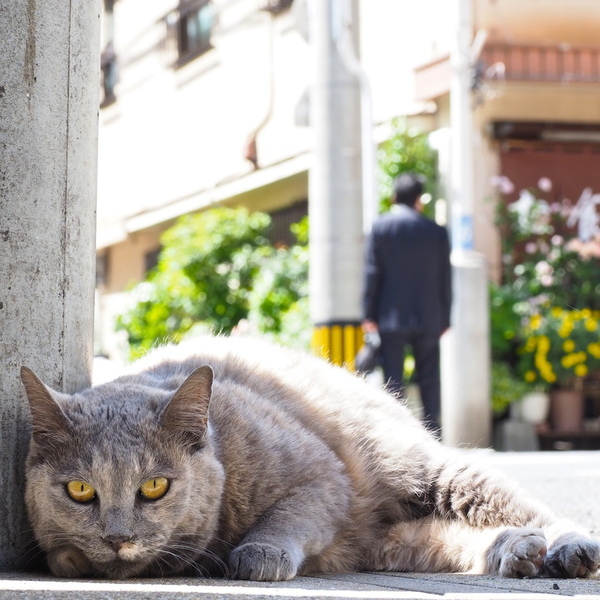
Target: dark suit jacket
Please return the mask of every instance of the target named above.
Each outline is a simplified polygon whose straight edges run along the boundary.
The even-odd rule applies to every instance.
[[[377,322],[381,332],[434,332],[440,335],[450,325],[451,285],[450,248],[447,230],[424,217],[417,211],[404,205],[395,205],[391,212],[381,217],[375,222],[367,244],[363,300],[363,318]]]

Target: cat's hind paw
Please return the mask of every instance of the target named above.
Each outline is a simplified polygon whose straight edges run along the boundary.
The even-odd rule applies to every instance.
[[[550,577],[571,578],[592,576],[597,572],[600,565],[600,542],[576,533],[569,533],[558,538],[551,547],[545,562],[543,575]]]
[[[538,576],[543,567],[547,553],[547,542],[543,532],[539,529],[531,528],[518,528],[503,531],[496,540],[488,555],[488,561],[493,566],[492,570],[504,577],[517,578],[530,578]]]
[[[299,566],[288,551],[270,544],[252,542],[241,545],[233,550],[229,559],[231,577],[237,579],[259,581],[279,581],[292,579],[296,574]]]

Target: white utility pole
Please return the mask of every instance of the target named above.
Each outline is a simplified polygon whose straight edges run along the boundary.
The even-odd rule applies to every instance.
[[[358,78],[349,68],[347,40],[349,27],[355,50],[358,44],[358,0],[312,0],[309,4],[310,43],[312,47],[314,78],[310,97],[311,123],[314,133],[314,156],[309,179],[310,259],[310,313],[314,328],[313,347],[337,364],[353,364],[354,357],[362,339],[360,327],[361,313],[360,299],[363,268],[363,212],[361,106],[361,93]]]
[[[89,384],[91,376],[95,263],[95,214],[98,94],[99,84],[99,3],[86,0],[51,0],[37,1],[6,0],[0,9],[0,451],[0,496],[3,502],[0,517],[0,570],[24,569],[35,555],[29,541],[23,498],[25,457],[28,443],[28,406],[18,372],[23,364],[33,369],[47,384],[60,391],[74,392]]]
[[[454,24],[456,35],[451,55],[450,117],[451,127],[450,200],[452,223],[453,304],[450,332],[442,339],[442,433],[444,442],[454,445],[488,446],[491,442],[489,315],[486,266],[483,256],[474,250],[474,132],[471,85],[472,66],[471,49],[473,38],[472,0],[452,0],[456,7]]]

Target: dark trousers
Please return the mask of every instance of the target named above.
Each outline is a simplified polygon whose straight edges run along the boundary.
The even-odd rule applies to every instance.
[[[429,332],[390,332],[380,333],[382,364],[384,375],[389,391],[402,396],[404,385],[403,381],[405,350],[407,345],[411,345],[414,356],[416,380],[419,386],[424,411],[423,420],[426,427],[439,435],[440,429],[441,396],[440,373],[440,352],[439,335]]]

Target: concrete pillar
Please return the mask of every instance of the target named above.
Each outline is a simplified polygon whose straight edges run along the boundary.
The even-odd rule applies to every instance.
[[[28,537],[23,503],[24,465],[28,439],[27,423],[29,412],[19,373],[21,365],[29,365],[50,387],[70,393],[90,384],[93,323],[97,125],[99,74],[99,3],[86,0],[5,0],[0,9],[0,463],[0,570],[25,569],[34,553],[25,554]]]
[[[472,68],[471,48],[473,36],[472,0],[453,0],[455,8],[455,43],[451,53],[452,70],[450,92],[451,147],[450,170],[450,199],[453,277],[453,307],[450,331],[442,341],[442,434],[444,442],[455,445],[488,446],[491,442],[490,368],[489,315],[486,266],[483,256],[476,252],[473,233],[474,201],[473,101],[470,87]]]
[[[360,328],[361,311],[360,298],[363,264],[362,198],[362,153],[360,87],[356,76],[351,73],[342,54],[346,25],[351,24],[355,45],[358,38],[358,0],[313,0],[310,6],[310,40],[314,57],[314,79],[311,91],[311,123],[314,133],[314,156],[309,178],[310,260],[310,314],[314,327],[313,346],[316,351],[338,364],[351,364],[362,339]]]
[[[485,447],[491,444],[490,365],[488,280],[483,255],[473,252],[454,251],[451,258],[453,273],[453,301],[450,330],[442,337],[441,345],[442,367],[442,436],[445,443],[456,446]]]

